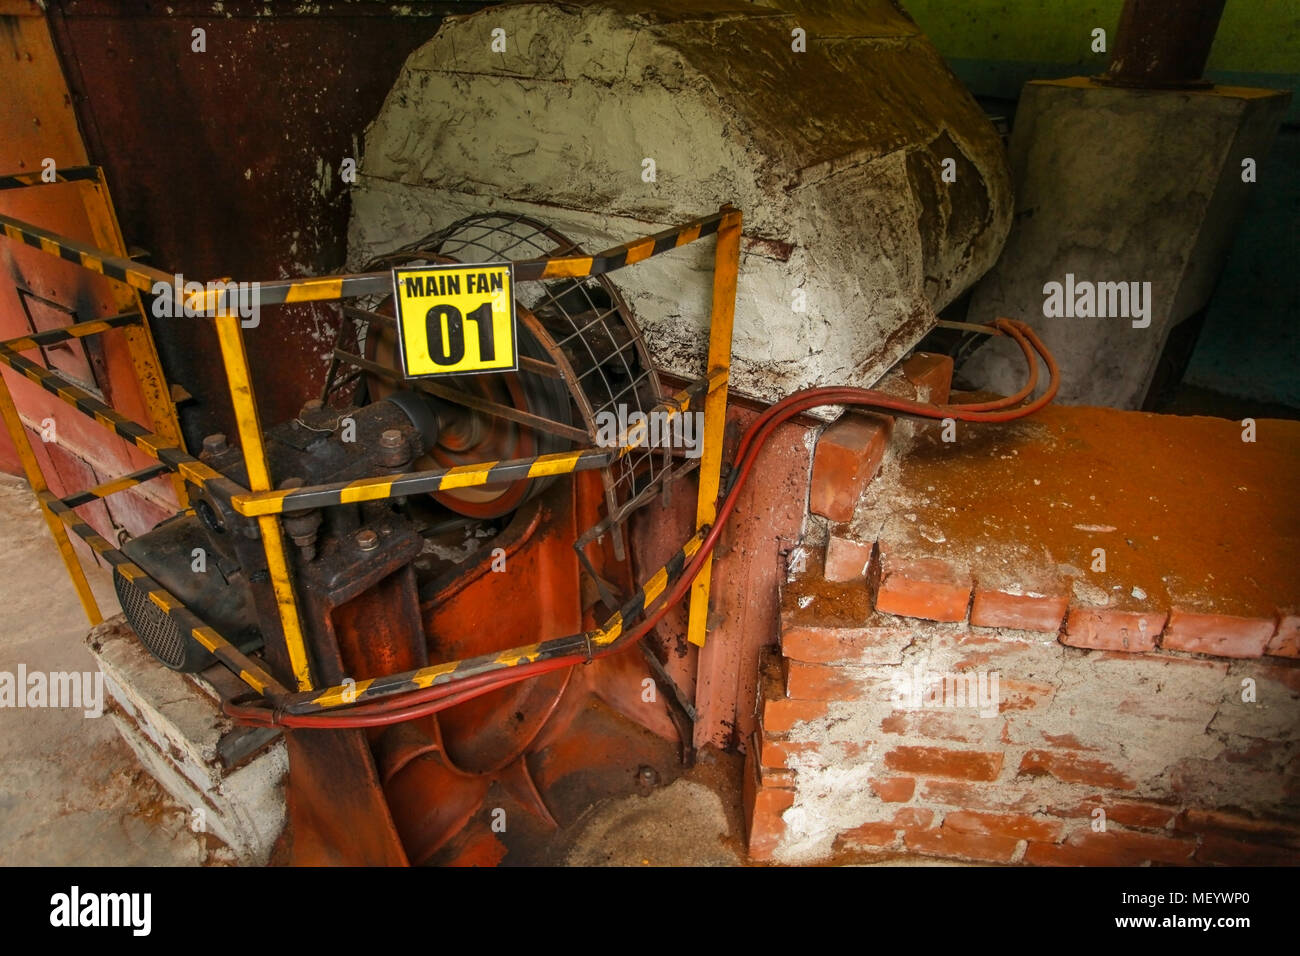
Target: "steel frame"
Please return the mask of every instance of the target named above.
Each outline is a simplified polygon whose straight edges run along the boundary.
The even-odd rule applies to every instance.
[[[593,631],[337,687],[313,689],[309,660],[279,516],[298,510],[511,480],[539,478],[604,467],[642,445],[649,435],[645,424],[628,434],[619,448],[586,449],[509,461],[497,461],[273,491],[237,308],[222,291],[188,296],[185,307],[214,320],[248,474],[248,487],[241,486],[188,454],[175,435],[160,435],[123,416],[75,383],[19,354],[58,341],[121,330],[147,345],[137,362],[137,374],[163,380],[143,310],[0,342],[0,361],[154,457],[160,463],[61,499],[49,491],[4,377],[0,375],[0,411],[91,624],[103,620],[66,531],[71,530],[238,677],[281,711],[303,713],[351,705],[534,661],[616,645],[630,621],[640,615],[678,579],[714,519],[720,480],[742,222],[742,212],[726,205],[718,212],[596,254],[529,259],[513,262],[516,281],[595,276],[628,266],[717,233],[707,374],[655,409],[671,417],[703,402],[704,430],[694,536],[600,627]],[[194,614],[77,515],[74,508],[169,472],[199,486],[258,523],[297,692],[293,693]],[[175,276],[0,214],[2,235],[147,293],[158,281],[171,286]],[[347,299],[388,292],[392,275],[382,272],[260,282],[259,305]],[[687,639],[698,646],[706,639],[711,562],[707,560],[691,589]],[[38,185],[30,175],[0,177],[0,188]],[[79,178],[103,180],[97,169],[77,170]]]

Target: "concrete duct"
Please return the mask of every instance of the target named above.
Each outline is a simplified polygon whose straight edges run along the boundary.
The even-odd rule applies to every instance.
[[[435,37],[411,55],[367,136],[350,227],[350,260],[354,266],[475,212],[519,212],[548,222],[594,251],[734,202],[746,212],[732,388],[769,402],[800,387],[831,384],[872,385],[932,327],[934,316],[993,265],[1009,229],[1012,196],[1004,150],[995,130],[913,21],[889,0],[859,0],[830,15],[787,0],[781,8],[726,0],[704,3],[595,1],[504,5],[446,20]],[[703,371],[713,255],[707,242],[625,269],[617,275],[660,367],[684,377]]]

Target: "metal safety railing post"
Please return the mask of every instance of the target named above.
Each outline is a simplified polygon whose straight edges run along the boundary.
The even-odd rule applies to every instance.
[[[700,466],[696,518],[697,531],[715,520],[720,480],[727,407],[727,396],[738,278],[742,213],[731,209],[720,224],[717,235],[707,371],[710,381],[709,391],[705,399],[703,443]],[[712,556],[710,552],[691,586],[687,636],[689,643],[702,647],[707,633],[711,582]]]
[[[249,491],[271,491],[272,481],[266,457],[259,417],[253,393],[238,312],[219,308],[215,321],[248,478]],[[310,666],[280,521],[276,515],[266,515],[257,518],[291,669],[300,691],[312,688]]]

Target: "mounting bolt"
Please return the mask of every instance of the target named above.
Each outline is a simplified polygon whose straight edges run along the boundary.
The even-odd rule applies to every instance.
[[[225,451],[228,447],[227,438],[225,434],[219,432],[203,437],[201,456],[212,456]]]
[[[644,790],[648,790],[656,786],[659,781],[659,776],[656,770],[652,766],[643,764],[638,767],[637,774],[637,783],[640,788]]]
[[[361,550],[367,552],[375,550],[379,545],[379,536],[374,530],[364,529],[356,533],[355,540]]]
[[[379,458],[382,465],[391,468],[399,468],[406,465],[412,459],[410,444],[405,434],[397,429],[386,429],[381,434],[379,441]]]
[[[310,562],[315,559],[316,551],[317,534],[322,522],[322,515],[318,509],[286,513],[283,519],[283,524],[293,543],[297,546],[304,561]],[[290,477],[281,482],[278,486],[280,490],[295,490],[304,486],[304,480],[299,477]]]

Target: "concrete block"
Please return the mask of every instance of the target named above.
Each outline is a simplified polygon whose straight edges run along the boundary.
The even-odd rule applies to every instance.
[[[283,739],[274,736],[230,768],[224,764],[221,745],[235,725],[221,713],[219,694],[199,676],[179,674],[164,667],[144,648],[120,614],[93,629],[85,641],[104,675],[106,700],[112,700],[111,718],[144,767],[174,798],[192,808],[192,827],[203,827],[226,843],[243,864],[264,865],[286,821],[282,785],[289,766]]]
[[[976,323],[1007,315],[1032,324],[1061,366],[1060,403],[1136,408],[1142,404],[1170,330],[1206,305],[1253,187],[1242,181],[1242,159],[1265,156],[1290,99],[1286,92],[1220,86],[1205,90],[1154,91],[1103,86],[1083,77],[1027,83],[1019,104],[1010,149],[1016,196],[1015,225],[997,265],[976,285],[967,318]],[[1009,395],[1023,382],[1023,356],[1009,339],[986,343],[963,367],[963,376],[979,386]],[[1059,317],[1046,314],[1047,284],[1055,282],[1075,307]],[[1131,300],[1123,311],[1123,295],[1137,290],[1147,314],[1138,316]],[[1097,314],[1103,297],[1107,304],[1105,317]],[[1103,291],[1099,283],[1123,284]]]

